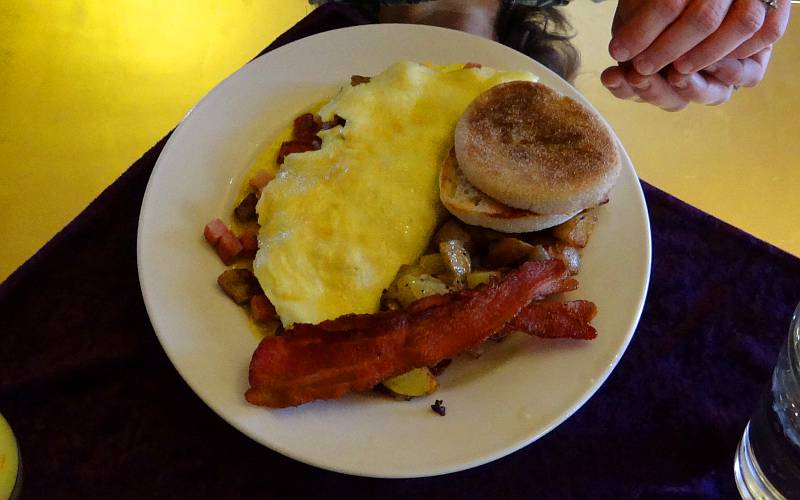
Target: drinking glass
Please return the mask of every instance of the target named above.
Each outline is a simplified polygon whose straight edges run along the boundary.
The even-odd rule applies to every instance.
[[[737,486],[743,499],[800,499],[800,304],[798,304],[791,320],[787,342],[782,347],[773,374],[770,389],[761,399],[745,430],[735,457],[734,470]]]
[[[19,458],[19,453],[16,441],[10,427],[4,417],[0,413],[0,498],[6,498],[10,500],[17,500],[21,487],[21,466]]]

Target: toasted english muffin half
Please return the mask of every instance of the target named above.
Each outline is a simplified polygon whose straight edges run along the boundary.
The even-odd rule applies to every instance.
[[[545,85],[524,81],[514,81],[493,87],[477,97],[462,114],[455,130],[455,151],[459,166],[470,183],[494,199],[511,207],[543,214],[559,214],[572,213],[605,202],[621,171],[620,157],[610,132],[598,117],[575,100],[559,94]]]
[[[537,231],[552,227],[562,223],[573,217],[576,213],[542,215],[530,211],[513,208],[500,203],[474,187],[459,168],[454,152],[452,148],[442,165],[439,179],[440,199],[447,210],[459,219],[467,224],[483,227],[506,233],[519,233]]]

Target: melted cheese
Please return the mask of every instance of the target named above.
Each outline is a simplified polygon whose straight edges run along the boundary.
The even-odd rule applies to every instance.
[[[444,211],[439,202],[437,179],[440,164],[452,145],[455,125],[464,108],[478,95],[494,85],[513,80],[536,80],[530,73],[496,71],[489,68],[463,69],[459,66],[431,67],[403,61],[392,66],[365,84],[345,88],[318,112],[327,121],[336,114],[346,119],[346,125],[321,132],[321,150],[289,155],[277,176],[264,190],[257,208],[260,222],[259,250],[254,263],[255,274],[286,326],[296,322],[315,323],[350,313],[376,313],[382,292],[390,283],[401,265],[415,261],[425,249]]]

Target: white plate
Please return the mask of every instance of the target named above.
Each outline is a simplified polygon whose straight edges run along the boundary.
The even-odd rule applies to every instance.
[[[222,82],[187,115],[166,144],[151,176],[141,210],[138,237],[138,264],[142,293],[153,326],[166,353],[187,383],[215,412],[249,437],[289,457],[333,471],[376,477],[410,477],[442,474],[477,466],[508,454],[539,438],[569,417],[600,387],[618,361],[632,337],[643,306],[650,270],[650,238],[648,217],[640,185],[627,154],[622,151],[624,170],[608,204],[600,210],[600,221],[584,259],[580,288],[573,296],[593,300],[600,310],[594,323],[600,335],[592,342],[532,339],[521,335],[491,347],[479,360],[459,359],[443,375],[436,395],[401,403],[373,395],[352,395],[337,401],[311,403],[298,408],[275,411],[251,406],[244,399],[249,361],[258,341],[247,326],[245,314],[219,291],[215,281],[223,266],[201,236],[206,222],[229,212],[244,173],[263,143],[269,142],[306,106],[331,97],[354,74],[375,75],[397,60],[442,63],[475,61],[500,69],[529,70],[538,74],[543,82],[591,107],[577,91],[532,59],[499,44],[461,32],[417,25],[372,25],[332,31],[306,38],[260,57]],[[436,398],[445,400],[447,417],[438,417],[429,407]]]

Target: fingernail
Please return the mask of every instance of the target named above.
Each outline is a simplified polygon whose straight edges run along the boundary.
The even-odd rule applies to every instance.
[[[606,83],[605,86],[610,89],[616,89],[620,87],[620,84],[618,83]]]
[[[630,53],[627,49],[616,42],[612,40],[609,51],[612,57],[616,60],[620,62],[627,61],[630,57]]]
[[[693,65],[689,61],[685,60],[680,60],[673,63],[675,70],[682,74],[686,74],[691,73],[693,69]]]
[[[635,63],[636,70],[641,74],[645,75],[649,75],[653,74],[655,69],[653,64],[645,60],[640,60]]]
[[[649,80],[643,80],[638,82],[630,84],[635,88],[641,90],[645,90],[650,88],[651,84]]]
[[[684,79],[680,79],[672,84],[675,88],[683,89],[687,88],[688,84],[686,80]]]
[[[705,71],[713,73],[713,72],[717,71],[718,67],[719,67],[717,63],[714,63],[705,68]]]

